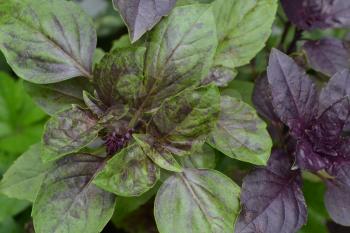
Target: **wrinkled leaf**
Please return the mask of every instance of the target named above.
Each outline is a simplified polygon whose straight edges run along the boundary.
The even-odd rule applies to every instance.
[[[272,144],[272,142],[266,129],[266,125],[257,115],[253,108],[241,101],[231,97],[224,96],[221,100],[221,109],[220,116],[215,129],[212,133],[208,141],[210,145],[219,150],[226,155],[232,158],[259,165],[265,165],[270,155]]]
[[[265,43],[270,35],[272,26],[277,8],[277,0],[217,0],[212,3],[217,26],[219,42],[219,46],[216,52],[214,64],[232,69],[246,64],[264,47]]]
[[[0,192],[5,194],[10,197],[20,199],[27,200],[32,202],[34,201],[39,190],[47,170],[51,167],[51,164],[44,164],[41,160],[40,154],[41,150],[40,144],[35,144],[31,148],[15,161],[13,165],[8,169],[0,183]]]
[[[92,183],[93,178],[103,162],[100,158],[89,155],[74,155],[58,161],[57,165],[49,171],[40,190],[37,198],[34,204],[32,213],[35,229],[37,233],[52,233],[56,232],[73,233],[81,232],[90,233],[94,233],[101,232],[112,216],[115,204],[115,196],[112,194],[98,188]]]
[[[242,207],[242,211],[237,221],[235,228],[235,233],[269,232],[270,233],[294,233],[306,223],[307,215],[307,210],[303,194],[301,188],[300,171],[294,171],[290,170],[291,164],[288,157],[285,153],[277,151],[272,154],[267,168],[260,168],[244,178],[243,182],[241,198]]]
[[[327,186],[327,190],[325,196],[325,204],[328,211],[332,219],[339,224],[346,226],[350,226],[350,195],[349,197],[350,189],[350,165],[347,161],[347,163],[341,164],[330,169],[330,174],[336,178],[330,179],[326,182]]]
[[[51,84],[42,85],[34,84],[29,82],[25,82],[24,85],[27,92],[33,99],[47,114],[52,115],[58,112],[68,108],[73,104],[75,104],[84,107],[83,96],[83,90],[90,91],[92,88],[88,81],[81,78],[76,78],[74,79],[65,81],[57,83]]]
[[[168,178],[159,190],[155,202],[154,213],[158,228],[161,233],[185,232],[198,233],[232,233],[235,219],[239,211],[239,195],[240,191],[239,186],[232,182],[229,178],[218,172],[213,170],[206,170],[186,169],[183,173],[179,173]]]
[[[159,143],[170,152],[176,155],[183,155],[183,153],[187,153],[197,145],[204,141],[206,137],[215,126],[220,106],[219,107],[220,96],[219,91],[215,85],[209,85],[194,89],[188,89],[171,98],[167,99],[153,116],[150,127],[151,134],[157,136]]]
[[[153,187],[159,178],[160,174],[160,171],[146,155],[141,148],[136,144],[132,144],[118,153],[108,161],[106,165],[98,174],[92,183],[103,189],[121,196],[129,197],[130,196],[139,196]]]
[[[348,50],[342,41],[336,39],[330,38],[326,38],[318,41],[308,41],[303,45],[303,49],[305,50],[307,58],[311,67],[317,71],[321,72],[329,76],[333,76],[337,72],[350,67],[350,50]]]
[[[72,2],[57,0],[38,0],[34,1],[28,0],[11,0],[0,4],[4,14],[0,14],[0,48],[4,54],[8,62],[17,75],[28,81],[36,83],[45,84],[57,82],[80,76],[91,77],[92,63],[92,59],[96,45],[96,33],[91,19],[77,6]]]
[[[131,48],[126,48],[116,49],[106,55],[96,67],[94,71],[94,82],[99,96],[104,103],[109,106],[112,105],[118,101],[134,103],[143,79],[143,68],[145,48],[141,47],[135,48],[129,47]]]
[[[88,112],[75,106],[69,109],[59,113],[55,115],[47,122],[42,140],[43,144],[41,157],[45,162],[54,160],[64,156],[71,153],[77,152],[97,138],[99,130],[101,129],[101,125],[99,125],[96,119]]]
[[[181,172],[182,168],[178,163],[174,157],[171,152],[167,151],[166,148],[162,148],[162,146],[156,143],[152,136],[148,135],[136,135],[134,134],[133,136],[138,145],[142,148],[143,152],[156,164],[162,168],[170,171],[177,172]]]
[[[147,0],[113,0],[113,4],[118,10],[128,27],[131,40],[133,42],[137,41],[144,33],[150,30],[159,22],[161,18],[169,13],[175,5],[176,0],[155,0],[151,1]]]
[[[295,63],[292,58],[275,49],[273,49],[270,56],[268,71],[268,80],[271,88],[273,104],[276,113],[282,121],[292,129],[302,127],[309,123],[316,116],[318,107],[317,101],[318,95],[314,84],[306,74],[304,70]]]
[[[145,76],[145,94],[149,99],[152,95],[155,102],[153,105],[157,107],[166,98],[178,93],[186,88],[199,84],[202,78],[207,75],[213,59],[217,43],[215,22],[211,8],[207,5],[194,4],[175,8],[170,15],[170,16],[161,21],[151,33],[149,46],[146,57]]]

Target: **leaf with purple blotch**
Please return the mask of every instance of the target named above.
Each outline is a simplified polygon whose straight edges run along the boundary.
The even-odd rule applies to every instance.
[[[318,94],[315,86],[311,79],[306,74],[304,70],[296,64],[294,60],[280,51],[273,49],[270,56],[268,71],[268,80],[271,88],[273,104],[275,112],[279,117],[281,121],[285,123],[290,129],[295,130],[303,128],[313,120],[317,113]]]
[[[320,28],[320,29],[331,28],[346,27],[350,25],[350,1],[346,0],[321,0],[323,1],[315,0],[281,0],[282,6],[288,18],[292,22],[298,27],[305,30],[310,30]]]
[[[34,204],[32,213],[35,229],[37,233],[59,232],[74,233],[80,232],[91,233],[101,232],[112,216],[115,205],[115,195],[101,189],[95,186],[92,181],[98,171],[104,164],[103,159],[96,156],[85,154],[76,154],[59,160],[53,168],[49,170],[48,174],[44,180]]]
[[[329,76],[333,76],[336,72],[341,71],[347,68],[350,68],[350,50],[346,47],[342,41],[337,39],[331,38],[327,38],[317,41],[307,41],[303,46],[303,48],[306,53],[307,58],[310,65],[314,70],[321,72]]]
[[[72,106],[74,107],[58,113],[49,120],[46,125],[42,141],[42,158],[45,162],[55,160],[68,154],[77,152],[97,138],[99,132],[102,128],[97,119],[93,117],[89,111],[82,109],[77,106]]]
[[[92,78],[92,61],[96,45],[96,32],[92,21],[88,15],[73,2],[57,0],[13,0],[11,1],[1,1],[0,6],[2,10],[0,14],[0,48],[12,68],[18,76],[30,82],[41,84],[55,83],[75,77],[81,76]]]
[[[328,172],[336,178],[330,179],[326,181],[327,187],[327,191],[325,195],[325,204],[328,211],[332,219],[336,222],[342,225],[346,226],[350,226],[350,194],[349,196],[350,190],[350,162],[345,162],[347,163],[340,164],[332,167]]]
[[[143,34],[150,30],[160,21],[162,17],[168,14],[173,8],[175,6],[176,0],[152,0],[154,1],[146,0],[113,0],[114,5],[121,15],[128,27],[131,40],[133,42],[137,41]]]
[[[280,233],[294,233],[305,224],[307,217],[307,210],[303,194],[301,188],[301,178],[299,170],[291,170],[292,164],[287,154],[281,151],[275,151],[272,154],[267,168],[260,168],[249,175],[243,180],[241,199],[242,207],[242,211],[236,223],[235,229],[235,233],[248,233],[257,232]]]

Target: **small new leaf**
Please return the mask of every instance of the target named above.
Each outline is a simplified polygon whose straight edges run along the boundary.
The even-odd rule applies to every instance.
[[[149,135],[136,135],[134,134],[133,136],[136,142],[142,149],[145,154],[156,164],[162,168],[170,171],[177,172],[181,172],[182,170],[181,166],[178,163],[172,154],[160,145],[155,143],[155,139],[151,138],[153,137]]]
[[[172,176],[166,180],[159,190],[155,202],[154,213],[158,228],[161,233],[188,232],[190,228],[192,233],[211,233],[215,232],[226,233],[232,233],[234,229],[234,223],[239,211],[239,198],[240,188],[227,177],[217,171],[209,170],[185,169],[183,173],[179,173]]]
[[[94,184],[103,189],[121,196],[129,197],[132,196],[139,196],[141,195],[153,187],[158,180],[160,175],[160,169],[149,159],[140,146],[135,143],[122,150],[110,159],[102,170],[97,175],[93,182]]]
[[[149,129],[150,133],[155,136],[162,145],[163,148],[176,155],[183,155],[184,150],[187,154],[199,143],[203,144],[205,138],[215,126],[216,121],[220,110],[219,101],[220,103],[220,96],[218,88],[214,85],[209,85],[193,89],[187,89],[175,96],[167,99],[153,116]]]
[[[98,133],[102,126],[98,122],[92,115],[91,113],[76,106],[69,109],[59,113],[55,115],[47,122],[44,133],[42,141],[42,158],[45,162],[55,160],[68,154],[77,152],[98,137]]]
[[[119,12],[123,18],[128,27],[131,40],[133,42],[137,41],[143,34],[150,30],[159,22],[161,18],[169,13],[175,5],[176,0],[155,0],[151,1],[147,0],[113,0],[113,4]]]

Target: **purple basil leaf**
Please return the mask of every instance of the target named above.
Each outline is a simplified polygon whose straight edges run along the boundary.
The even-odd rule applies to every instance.
[[[268,71],[268,80],[271,88],[273,104],[276,113],[282,122],[283,122],[292,129],[303,129],[316,115],[318,107],[317,106],[317,97],[318,99],[317,91],[314,84],[306,74],[304,70],[295,63],[294,60],[283,53],[275,49],[273,49],[270,56]]]
[[[327,109],[324,112],[319,118],[317,124],[313,127],[316,127],[318,137],[324,140],[333,141],[338,139],[341,134],[346,122],[349,118],[350,108],[349,97],[345,97],[339,100]]]
[[[346,96],[350,96],[350,70],[344,70],[342,71],[337,73],[332,77],[328,83],[322,90],[320,94],[319,101],[319,114],[321,114],[328,108],[333,104]]]
[[[268,80],[266,75],[262,75],[264,76],[259,77],[256,81],[253,93],[253,102],[259,114],[266,119],[272,122],[279,122],[279,119],[277,115],[276,117],[272,103],[271,90],[269,85]]]
[[[284,152],[276,151],[272,153],[267,168],[260,168],[246,177],[243,182],[242,193],[241,195],[242,211],[237,221],[235,229],[235,233],[254,233],[258,232],[275,233],[294,233],[303,226],[307,218],[307,210],[303,194],[301,188],[300,171],[291,171],[291,163],[288,156]]]
[[[160,20],[164,16],[168,14],[175,5],[176,0],[121,0],[113,0],[113,4],[118,10],[127,25],[129,29],[130,37],[133,42],[137,41],[144,33],[152,29]]]
[[[335,179],[331,179],[327,181],[327,191],[325,195],[325,204],[328,211],[332,219],[336,222],[342,225],[350,226],[350,167],[350,163],[348,162],[333,167],[330,171],[331,175],[335,176]]]
[[[318,41],[309,41],[304,44],[303,47],[311,67],[315,70],[323,73],[329,76],[333,76],[336,72],[341,71],[347,68],[350,68],[350,52],[341,40],[330,38],[326,38]]]
[[[295,25],[301,29],[308,30],[319,28],[345,27],[350,25],[350,1],[346,0],[285,0],[281,0],[282,5],[287,16]]]

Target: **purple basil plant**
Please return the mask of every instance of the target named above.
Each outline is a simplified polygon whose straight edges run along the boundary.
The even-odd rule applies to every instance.
[[[244,233],[257,232],[295,232],[306,223],[307,215],[307,209],[304,197],[301,190],[302,186],[301,175],[303,171],[311,172],[320,177],[327,184],[327,190],[324,198],[326,207],[332,219],[337,223],[350,226],[350,137],[346,136],[344,128],[349,118],[350,108],[349,98],[350,88],[350,70],[344,70],[335,74],[323,88],[319,88],[305,72],[292,58],[273,48],[271,53],[266,77],[259,79],[256,85],[253,99],[260,114],[270,122],[270,130],[272,134],[277,131],[282,131],[277,135],[283,135],[281,148],[276,148],[272,154],[267,168],[260,168],[245,178],[243,182],[241,201],[243,209],[236,225],[236,232]]]

